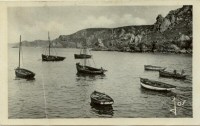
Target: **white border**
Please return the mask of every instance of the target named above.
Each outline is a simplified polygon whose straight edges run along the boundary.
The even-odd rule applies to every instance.
[[[79,0],[81,1],[75,0],[70,0],[57,2],[53,1],[45,1],[41,2],[37,0],[34,2],[30,2],[26,1],[18,1],[12,2],[4,1],[0,2],[0,125],[59,125],[116,125],[200,125],[200,78],[199,80],[200,74],[200,64],[199,66],[200,56],[200,24],[200,1],[196,0],[166,0],[168,1],[160,0]],[[193,118],[122,118],[102,119],[104,118],[97,119],[93,118],[85,119],[76,118],[78,119],[8,119],[8,81],[7,77],[8,73],[7,50],[7,7],[16,6],[73,6],[71,5],[88,6],[117,6],[126,5],[130,6],[139,5],[145,5],[149,6],[158,5],[193,5]]]

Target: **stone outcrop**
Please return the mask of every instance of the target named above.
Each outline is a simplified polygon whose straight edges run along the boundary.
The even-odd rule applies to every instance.
[[[102,47],[106,48],[109,50],[117,50],[124,51],[122,50],[137,51],[143,52],[146,51],[171,52],[180,52],[180,50],[186,50],[186,52],[192,52],[192,6],[182,6],[184,7],[174,10],[170,11],[165,17],[158,15],[154,24],[150,25],[133,26],[129,26],[114,28],[94,28],[84,29],[70,35],[61,35],[56,39],[52,42],[56,42],[58,47],[71,48],[79,48],[85,42],[87,42],[87,46],[91,48],[95,48]],[[31,46],[35,45],[39,46],[41,43],[42,47],[47,45],[47,41],[33,41]],[[24,42],[23,45],[27,45],[28,44]],[[98,41],[101,40],[101,42]]]
[[[176,24],[182,23],[180,22],[184,21],[186,23],[192,23],[190,22],[192,19],[192,6],[183,6],[183,7],[176,10],[174,10],[170,11],[168,15],[166,17],[162,17],[162,15],[158,15],[158,17],[156,19],[156,23],[154,25],[154,30],[156,30],[162,32],[167,31],[165,30],[173,28]]]

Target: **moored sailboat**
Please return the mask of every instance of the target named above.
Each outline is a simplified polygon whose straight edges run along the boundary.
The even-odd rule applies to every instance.
[[[33,79],[35,75],[36,74],[31,71],[20,67],[20,61],[21,47],[21,34],[20,36],[19,51],[19,66],[15,69],[15,73],[16,77],[27,79]]]
[[[91,55],[83,54],[74,54],[74,58],[77,59],[92,58],[91,57]]]
[[[84,54],[84,49],[83,47],[80,51],[80,54],[74,54],[74,58],[77,59],[91,58],[93,56],[88,54],[87,55],[86,51],[85,52],[86,54]],[[86,50],[87,50],[86,48],[85,51]]]
[[[83,61],[84,61],[82,65],[80,63],[76,63],[77,72],[78,74],[82,74],[97,75],[102,75],[108,70],[106,70],[101,67],[102,68],[97,68],[89,66],[86,64],[87,60],[86,62],[87,58],[85,57],[84,56]],[[86,44],[83,49],[83,54],[86,54],[86,48],[87,50],[86,46]]]
[[[66,58],[64,57],[59,56],[51,55],[51,46],[49,33],[48,31],[48,39],[49,43],[48,50],[48,54],[42,54],[42,61],[62,61]]]

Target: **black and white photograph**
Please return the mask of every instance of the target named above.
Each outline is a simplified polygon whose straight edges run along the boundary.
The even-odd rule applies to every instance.
[[[95,119],[99,118],[103,119],[114,118],[114,119],[123,118],[135,119],[140,118],[187,118],[192,119],[194,116],[194,110],[193,57],[194,38],[193,34],[194,22],[193,23],[194,8],[193,4],[149,5],[105,5],[80,5],[76,4],[66,5],[55,5],[41,4],[41,6],[9,6],[6,8],[7,14],[7,90],[7,119]]]

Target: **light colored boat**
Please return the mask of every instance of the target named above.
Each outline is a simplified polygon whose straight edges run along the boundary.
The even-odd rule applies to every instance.
[[[158,91],[171,91],[171,90],[176,88],[176,86],[175,86],[161,82],[147,79],[145,78],[140,78],[140,83],[142,87],[148,89]]]
[[[165,70],[167,68],[165,67],[156,66],[148,65],[144,65],[145,70],[156,71]]]

